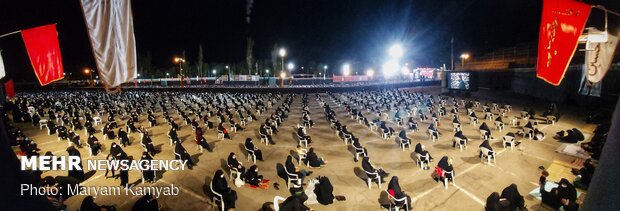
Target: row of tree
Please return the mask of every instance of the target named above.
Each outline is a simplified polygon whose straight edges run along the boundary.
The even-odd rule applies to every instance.
[[[283,69],[279,54],[279,47],[276,43],[272,50],[270,59],[256,59],[253,54],[254,40],[250,37],[247,38],[246,60],[234,63],[208,62],[204,61],[202,44],[198,46],[198,52],[196,60],[187,59],[183,53],[184,62],[182,63],[183,75],[190,77],[218,77],[222,75],[249,75],[272,76],[277,76],[282,69]],[[144,54],[138,55],[138,73],[141,75],[140,78],[151,78],[174,77],[178,77],[179,71],[179,66],[175,65],[167,67],[155,67],[152,62],[152,56],[149,51]],[[321,76],[327,72],[324,69],[325,63],[310,62],[302,71],[299,67],[293,72],[296,74],[313,74],[317,76]]]

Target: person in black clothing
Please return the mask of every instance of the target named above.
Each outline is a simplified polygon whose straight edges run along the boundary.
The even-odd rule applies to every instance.
[[[257,160],[263,161],[262,152],[260,149],[256,148],[251,138],[247,138],[245,141],[245,148],[249,150],[252,150],[254,155],[255,155]]]
[[[86,196],[83,200],[82,202],[79,210],[82,211],[103,211],[101,210],[110,211],[114,211],[117,209],[113,206],[103,205],[100,206],[95,203],[94,200],[93,196]]]
[[[485,211],[501,211],[503,210],[502,206],[500,202],[500,197],[499,193],[495,192],[494,192],[488,197],[487,198],[485,207]]]
[[[448,180],[452,180],[452,177],[456,175],[452,174],[445,174],[442,172],[454,172],[454,170],[451,159],[450,160],[447,156],[443,156],[438,163],[435,169],[435,173],[438,177],[436,178],[442,182],[444,182],[447,177]]]
[[[102,146],[99,142],[97,138],[92,134],[91,134],[87,141],[88,145],[89,144],[92,154],[96,156],[101,150]]]
[[[422,157],[422,163],[427,165],[423,167],[426,170],[428,170],[429,166],[428,168],[429,163],[433,161],[433,157],[430,154],[425,148],[422,144],[418,143],[419,144],[416,144],[414,152],[418,154]],[[428,159],[424,159],[423,157],[428,157]]]
[[[235,208],[235,203],[237,199],[237,196],[236,191],[233,190],[228,186],[226,178],[224,178],[224,172],[221,170],[217,170],[214,176],[211,184],[212,186],[213,191],[214,191],[222,196],[224,203],[224,210]]]
[[[319,183],[315,185],[314,193],[316,194],[317,200],[320,204],[324,205],[328,205],[333,203],[334,198],[333,191],[333,187],[328,177],[323,177],[319,176],[318,179]]]
[[[146,194],[136,201],[131,210],[132,211],[159,211],[159,207],[158,204],[157,199],[153,198],[151,194]]]
[[[114,142],[111,145],[110,150],[110,154],[114,156],[114,157],[118,159],[122,158],[126,158],[128,157],[126,153],[119,145]]]
[[[401,199],[406,197],[406,202],[408,207],[407,210],[412,210],[412,207],[411,200],[410,196],[406,194],[402,191],[398,181],[398,177],[397,176],[393,176],[389,182],[387,192],[396,199]],[[394,203],[397,206],[403,206],[405,203],[405,201],[394,201],[390,203]]]
[[[310,208],[304,205],[304,201],[306,200],[303,196],[299,195],[290,195],[284,202],[279,205],[280,210],[285,211],[283,210],[290,211],[307,211],[311,210]]]
[[[248,170],[245,175],[245,182],[251,185],[255,186],[259,186],[263,178],[263,176],[258,173],[257,165],[252,165]]]
[[[211,152],[212,150],[212,149],[205,138],[203,136],[199,136],[199,139],[197,140],[197,144],[203,148],[204,148]]]
[[[575,202],[577,198],[577,193],[575,188],[567,179],[563,178],[559,181],[558,191],[561,201]],[[565,204],[567,203],[562,203]]]
[[[307,140],[307,143],[310,144],[312,143],[312,140],[310,136],[306,134],[303,127],[298,127],[297,132],[298,137],[301,137],[299,138]]]
[[[245,172],[245,168],[241,162],[239,162],[236,158],[236,156],[232,151],[227,158],[227,163],[229,167],[235,169],[239,174],[240,179],[244,179]]]
[[[263,124],[263,126],[262,124],[259,130],[259,134],[262,136],[266,137],[268,140],[270,144],[275,144],[275,142],[273,140],[272,135],[269,134],[266,128],[267,126]]]
[[[509,202],[507,206],[508,210],[520,210],[524,208],[525,208],[525,204],[523,196],[520,194],[515,183],[514,185],[514,183],[503,189],[501,194],[501,198],[505,199]]]
[[[487,137],[491,137],[491,131],[489,127],[486,123],[487,122],[484,122],[480,125],[479,130],[486,131],[486,133]]]
[[[224,134],[224,138],[229,139],[231,139],[230,135],[227,129],[223,126],[224,122],[221,122],[218,126],[217,130],[219,131],[217,132],[220,132]]]
[[[181,144],[180,142],[174,142],[175,144],[174,152],[175,156],[175,159],[179,159],[183,161],[186,161],[187,166],[190,170],[193,169],[194,164],[192,160],[191,161],[191,157],[189,154]]]
[[[485,148],[489,150],[489,152],[487,156],[491,156],[494,155],[490,152],[493,151],[492,147],[490,145],[488,140],[486,140],[482,142],[479,146],[481,148]],[[479,152],[479,157],[482,157],[483,155],[482,151]]]
[[[327,162],[323,160],[323,158],[318,157],[313,148],[311,147],[306,154],[306,159],[308,162],[308,166],[314,168],[319,168],[325,165],[326,163]]]
[[[127,147],[125,146],[130,145],[129,138],[127,132],[125,131],[121,128],[119,128],[118,131],[118,135],[121,145],[123,145],[123,147]]]
[[[69,156],[76,156],[78,157],[80,161],[78,164],[82,170],[74,169],[68,170],[68,176],[76,179],[80,181],[83,181],[84,179],[84,173],[83,169],[84,169],[82,165],[80,152],[74,147],[72,145],[65,150],[67,151]]]
[[[573,183],[575,187],[584,189],[588,190],[587,189],[592,178],[593,174],[595,170],[595,166],[592,164],[592,160],[591,159],[587,159],[584,163],[583,167],[579,169],[572,169],[572,173],[578,176]]]
[[[369,159],[369,157],[364,157],[362,160],[362,167],[364,171],[371,173],[378,173],[382,180],[386,177],[390,174],[386,172],[381,168],[374,167],[370,162]]]
[[[155,180],[156,173],[155,170],[143,170],[142,173],[142,177],[143,177],[145,182],[154,182]],[[141,162],[143,166],[141,167],[145,168],[148,166],[150,166],[150,162],[151,162],[153,158],[146,152],[143,152],[140,161],[146,161],[143,163]]]
[[[180,142],[178,136],[178,135],[175,128],[171,128],[168,133],[169,134],[167,134],[174,144],[175,141],[176,142]]]
[[[295,165],[292,161],[293,159],[291,155],[288,155],[285,164],[284,168],[285,167],[287,172],[293,174],[297,174],[298,178],[302,179],[301,180],[301,182],[302,184],[306,176],[310,175],[313,172],[311,171],[307,171],[303,169],[301,169],[295,166]]]
[[[462,131],[457,131],[454,136],[459,138],[466,142],[468,142],[469,141],[467,137],[465,136],[464,135]],[[457,143],[454,139],[453,142],[453,147],[456,147]]]
[[[148,152],[153,156],[157,153],[158,153],[153,144],[151,139],[149,135],[145,133],[142,139],[141,144],[143,144],[147,151]]]

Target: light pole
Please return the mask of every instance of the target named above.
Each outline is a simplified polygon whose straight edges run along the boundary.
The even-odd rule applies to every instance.
[[[470,55],[468,53],[464,53],[460,55],[461,60],[461,64],[463,70],[464,68],[464,61],[470,58]]]
[[[279,51],[279,54],[281,58],[281,63],[282,71],[284,71],[284,58],[286,55],[286,50],[283,48],[282,47]]]
[[[175,57],[174,59],[175,63],[178,63],[179,65],[179,70],[180,84],[182,88],[183,86],[183,78],[182,67],[182,63],[186,62],[185,61],[184,59],[179,57]]]
[[[345,63],[342,68],[343,74],[343,76],[349,76],[350,74],[350,64],[346,63]]]
[[[228,65],[226,65],[225,68],[227,71],[227,77],[230,82],[230,70]]]
[[[89,82],[92,88],[93,86],[94,88],[93,74],[91,74],[95,71],[90,69],[86,68],[84,69],[84,73],[89,75],[90,80]]]
[[[328,66],[326,65],[323,66],[324,70],[323,75],[323,79],[327,78],[326,77],[326,71],[328,68]]]

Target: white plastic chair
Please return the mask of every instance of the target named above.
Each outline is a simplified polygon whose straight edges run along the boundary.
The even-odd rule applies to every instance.
[[[515,138],[511,136],[504,136],[502,142],[504,148],[507,148],[505,147],[510,146],[510,148],[512,151],[515,145],[515,140],[514,140]]]
[[[291,182],[296,182],[296,184],[293,184],[297,187],[301,186],[301,178],[296,174],[290,173],[286,168],[285,166],[285,171],[287,174],[287,187],[290,187]]]
[[[480,139],[483,140],[488,140],[489,138],[488,131],[484,130],[479,130],[480,135]]]
[[[367,176],[367,184],[369,189],[371,189],[372,180],[377,180],[378,186],[380,190],[381,188],[381,177],[378,172],[376,172],[372,173],[364,170]]]
[[[448,184],[450,181],[448,178],[448,176],[449,174],[453,185],[456,185],[455,180],[455,175],[454,171],[446,172],[447,171],[442,171],[444,175],[444,188],[446,189],[448,188]]]
[[[286,198],[279,196],[275,196],[273,201],[274,211],[280,211],[279,206],[280,204],[279,203],[280,201],[284,202],[286,199]]]
[[[461,124],[459,123],[453,123],[453,131],[456,132],[461,131]]]
[[[422,154],[416,153],[415,152],[416,160],[416,164],[422,169],[426,168],[425,167],[425,163],[428,163],[428,154],[424,156],[420,155]]]
[[[304,144],[304,145],[307,149],[308,142],[306,138],[301,136],[298,134],[297,133],[298,140],[298,144],[300,145]],[[345,138],[345,142],[346,144],[346,140]]]
[[[305,149],[301,149],[301,152],[298,152],[298,158],[299,156],[298,165],[302,165],[304,162],[302,161],[306,159],[307,150]]]
[[[430,129],[428,131],[429,135],[429,139],[430,139],[434,142],[435,142],[437,138],[436,138],[435,134],[436,136],[436,132]]]
[[[504,123],[500,121],[495,121],[496,129],[501,132],[504,128]]]
[[[395,204],[391,203],[390,204],[390,209],[388,210],[392,210],[392,208],[398,208],[395,210],[400,210],[401,208],[405,210],[405,211],[409,211],[409,208],[407,198],[406,196],[398,199],[388,193],[388,198],[393,201],[399,202],[403,202],[404,204],[401,206],[400,207]]]
[[[264,141],[265,145],[269,145],[269,140],[267,136],[268,135],[262,134],[259,133],[261,143],[263,143]]]
[[[482,152],[481,161],[484,161],[486,159],[488,164],[491,164],[491,162],[495,163],[496,152],[495,154],[495,152],[484,147],[480,147],[480,151]]]
[[[550,115],[546,117],[546,120],[548,124],[551,123],[549,124],[555,125],[556,119],[556,117],[552,115]]]
[[[533,137],[533,130],[530,128],[524,127],[523,129],[524,135],[525,138],[527,136],[531,141]]]
[[[458,147],[462,152],[463,148],[467,149],[467,141],[464,139],[462,139],[458,137],[454,137],[454,142],[456,143],[455,148]]]
[[[214,194],[212,198],[211,197],[213,205],[214,203],[214,208],[215,206],[217,201],[221,202],[220,203],[220,207],[221,211],[225,211],[225,206],[222,195],[221,194],[216,192],[213,188],[213,180],[212,180],[210,185],[210,189],[213,194]]]
[[[252,149],[248,149],[244,144],[244,147],[247,153],[247,159],[248,161],[252,161],[254,165],[255,163],[256,165],[256,158],[255,151]]]

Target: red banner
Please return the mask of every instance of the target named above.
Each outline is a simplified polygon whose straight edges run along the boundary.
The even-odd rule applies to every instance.
[[[565,72],[576,49],[578,40],[584,28],[591,9],[591,5],[571,0],[544,0],[542,16],[539,35],[537,70],[537,77],[555,86],[559,85],[564,76]]]
[[[42,26],[21,31],[30,60],[36,75],[41,85],[44,86],[64,78],[64,73],[56,28],[55,23],[50,25]]]
[[[10,99],[14,98],[15,97],[14,84],[12,80],[8,80],[8,81],[4,83],[4,88],[6,96],[7,97]]]

